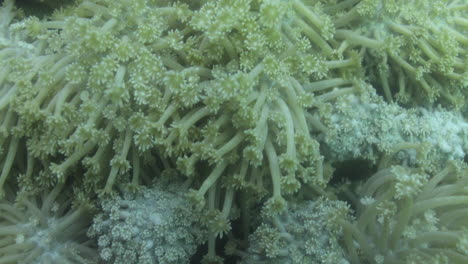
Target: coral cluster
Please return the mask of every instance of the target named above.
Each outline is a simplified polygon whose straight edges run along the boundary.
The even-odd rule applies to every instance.
[[[453,186],[466,184],[465,156],[468,150],[467,95],[467,5],[462,0],[438,1],[410,0],[210,0],[184,1],[158,0],[123,0],[25,1],[5,0],[0,8],[0,200],[5,206],[0,209],[11,214],[0,224],[0,231],[27,221],[16,212],[42,213],[44,232],[52,232],[55,219],[76,211],[76,217],[83,215],[81,208],[96,216],[88,233],[86,220],[67,237],[73,245],[83,243],[81,235],[87,232],[92,239],[85,242],[90,251],[108,263],[187,263],[193,255],[204,255],[204,263],[219,263],[227,256],[248,263],[358,263],[362,258],[369,262],[388,263],[401,259],[411,260],[443,258],[455,263],[466,260],[466,251],[449,247],[463,248],[462,238],[448,233],[466,230],[466,225],[441,223],[435,227],[447,233],[415,235],[427,250],[403,251],[414,246],[400,231],[423,216],[413,207],[424,202],[426,188],[440,191],[441,206],[427,213],[444,220],[446,211],[465,216],[467,211],[443,202],[456,194],[458,206],[466,206],[466,189]],[[32,254],[31,260],[47,253],[30,253],[30,248],[0,232],[0,259]],[[375,175],[352,176],[352,172],[336,173],[342,163],[365,160]],[[31,197],[43,197],[49,189],[54,195],[44,205],[22,206]],[[50,200],[64,202],[57,217],[47,210]],[[383,220],[377,208],[389,203],[395,212]],[[442,248],[433,240],[444,235],[451,241]],[[411,202],[400,193],[415,184]],[[381,235],[392,236],[388,245],[376,240]],[[62,245],[62,237],[51,235],[52,244]],[[43,251],[62,252],[52,245]],[[447,163],[460,164],[455,173]],[[369,204],[356,203],[360,198]],[[226,244],[226,253],[219,249]]]

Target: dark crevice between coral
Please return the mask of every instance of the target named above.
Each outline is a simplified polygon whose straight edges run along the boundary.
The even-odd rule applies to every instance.
[[[55,10],[66,6],[74,3],[74,0],[16,0],[15,4],[19,8],[23,10],[26,16],[35,16],[39,18],[43,18],[44,17],[52,14]]]
[[[343,180],[347,180],[353,182],[357,182],[361,181],[366,180],[377,171],[376,165],[375,167],[370,160],[360,159],[352,159],[354,160],[349,160],[337,162],[332,165],[336,168],[331,179],[330,184],[337,184],[343,181]]]
[[[336,162],[332,165],[336,168],[333,174],[333,176],[329,184],[337,189],[337,197],[341,200],[346,201],[350,204],[352,209],[355,209],[356,198],[351,191],[354,190],[357,184],[364,182],[375,173],[377,172],[377,166],[369,160],[361,159],[356,159],[352,160],[348,160],[344,161]]]
[[[238,263],[239,260],[240,259],[234,256],[227,256],[224,254],[225,252],[224,248],[228,240],[228,238],[229,237],[225,236],[221,239],[217,238],[216,245],[216,252],[221,253],[218,255],[224,259],[223,263],[226,264],[234,264]],[[192,256],[190,260],[190,264],[198,264],[202,263],[202,260],[208,250],[207,244],[206,243],[198,248],[196,253]]]

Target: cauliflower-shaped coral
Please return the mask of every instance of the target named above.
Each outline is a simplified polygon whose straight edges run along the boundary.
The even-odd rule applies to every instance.
[[[205,233],[199,225],[198,221],[200,217],[192,208],[190,203],[185,197],[179,186],[174,184],[167,186],[160,183],[151,188],[141,187],[134,193],[128,190],[121,196],[106,199],[101,202],[102,212],[94,218],[94,222],[88,233],[89,236],[98,238],[99,251],[101,258],[105,263],[126,264],[134,263],[143,264],[174,263],[189,263],[189,259],[195,252],[198,246],[205,241]]]
[[[323,198],[320,198],[314,201],[290,202],[288,210],[279,215],[274,216],[268,215],[263,216],[263,222],[249,238],[249,242],[250,246],[247,251],[239,254],[243,256],[242,263],[248,264],[255,263],[272,264],[274,263],[281,264],[319,263],[330,264],[344,264],[348,263],[344,256],[343,252],[338,243],[338,239],[341,233],[341,228],[338,226],[336,221],[346,218],[349,211],[348,207],[345,202],[328,200]]]
[[[328,159],[337,160],[345,160],[363,158],[375,161],[379,160],[383,153],[398,154],[400,159],[407,159],[410,163],[416,161],[417,152],[425,152],[426,158],[433,167],[442,168],[447,160],[462,160],[468,152],[468,124],[463,115],[454,111],[449,111],[439,108],[426,109],[421,107],[410,109],[405,109],[395,104],[386,103],[382,98],[373,93],[368,93],[361,96],[352,95],[339,98],[331,108],[330,114],[323,118],[323,123],[327,127],[320,136],[322,152]]]

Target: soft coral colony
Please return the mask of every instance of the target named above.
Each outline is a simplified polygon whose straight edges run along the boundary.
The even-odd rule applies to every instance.
[[[385,0],[228,0],[182,1],[158,0],[93,0],[59,1],[43,1],[52,12],[44,14],[30,14],[20,1],[5,0],[0,9],[0,263],[188,263],[203,254],[203,263],[238,261],[246,264],[257,263],[468,263],[468,172],[465,157],[468,147],[466,113],[468,6],[465,1]],[[371,170],[356,177],[357,160],[364,160]],[[343,172],[343,163],[356,164]]]

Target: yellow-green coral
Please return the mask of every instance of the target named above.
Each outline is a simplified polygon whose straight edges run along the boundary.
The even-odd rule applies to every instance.
[[[4,184],[18,185],[22,192],[32,194],[64,183],[72,185],[74,192],[95,201],[118,194],[123,186],[135,192],[161,175],[174,170],[186,178],[181,187],[196,209],[203,212],[205,226],[209,229],[206,262],[221,260],[216,244],[222,236],[237,236],[236,224],[240,221],[244,240],[257,225],[259,210],[272,218],[293,209],[288,205],[295,199],[338,198],[329,182],[333,175],[333,168],[342,157],[381,160],[380,168],[397,161],[406,166],[426,166],[426,171],[435,171],[448,159],[463,159],[467,148],[466,121],[457,111],[463,108],[466,87],[465,38],[462,34],[466,28],[465,7],[461,1],[449,1],[447,6],[420,1],[348,0],[344,1],[296,0],[174,1],[162,0],[77,0],[73,5],[56,8],[53,13],[42,17],[25,15],[14,0],[5,0],[0,10],[0,183],[0,194],[4,193]],[[404,110],[391,102],[416,106],[425,108]],[[431,109],[440,102],[445,109]],[[389,103],[383,103],[377,96],[385,97]]]
[[[356,197],[356,221],[341,221],[344,231],[344,242],[349,260],[353,263],[361,263],[365,261],[371,263],[418,263],[422,262],[441,263],[465,263],[468,259],[466,248],[466,236],[468,228],[466,223],[468,199],[467,178],[468,172],[466,164],[456,163],[449,163],[445,168],[432,175],[428,175],[418,169],[395,166],[381,169],[355,191]]]

